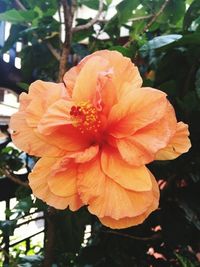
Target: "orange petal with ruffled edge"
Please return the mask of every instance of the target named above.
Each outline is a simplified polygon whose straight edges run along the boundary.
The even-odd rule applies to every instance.
[[[123,95],[127,93],[127,91],[123,85],[125,83],[132,83],[132,88],[130,89],[140,88],[142,84],[142,79],[140,75],[137,67],[133,64],[129,58],[125,57],[120,53],[116,51],[104,50],[100,50],[102,51],[97,51],[90,55],[84,58],[77,66],[70,69],[64,76],[64,81],[68,90],[71,96],[74,89],[77,78],[81,71],[84,67],[86,63],[87,65],[89,60],[93,61],[93,58],[98,57],[107,61],[107,63],[101,71],[111,72],[111,79],[114,87],[113,94],[116,94],[118,101]],[[94,74],[94,70],[98,72],[101,70],[97,66],[90,72]],[[108,93],[110,92],[109,87],[107,87]]]
[[[47,181],[50,191],[54,194],[58,196],[65,197],[69,197],[76,194],[77,190],[76,182],[77,174],[77,164],[73,163],[72,161],[68,160],[68,162],[65,162],[65,165],[62,164],[62,169],[58,168],[54,170],[54,167],[52,167],[52,171],[50,175],[47,177]]]
[[[25,119],[26,117],[25,113],[20,111],[12,115],[9,126],[12,132],[11,134],[13,143],[19,148],[24,151],[30,155],[39,156],[37,157],[46,156],[55,156],[53,157],[63,156],[66,152],[62,149],[61,149],[56,146],[49,143],[48,140],[42,140],[42,136],[38,133],[37,134],[34,132],[34,128],[29,127],[27,124]]]
[[[62,83],[57,84],[57,83],[48,82],[44,82],[40,80],[36,81],[30,85],[29,90],[28,96],[31,100],[29,104],[26,108],[26,120],[29,126],[32,127],[36,127],[39,121],[45,112],[48,107],[58,100],[63,98],[64,99],[68,99],[67,93],[66,89]]]
[[[153,177],[151,173],[151,177],[153,186],[152,188],[153,200],[151,204],[147,210],[142,214],[141,215],[130,218],[128,217],[117,220],[113,219],[114,218],[108,217],[100,218],[101,223],[110,228],[115,229],[127,228],[133,226],[143,223],[144,221],[149,215],[151,213],[158,208],[159,202],[159,189],[154,177]]]
[[[104,50],[100,51],[96,51],[93,55],[96,56],[100,56],[108,60],[110,68],[114,69],[113,70],[113,76],[112,74],[111,78],[113,81],[117,95],[118,100],[124,95],[127,93],[124,86],[122,85],[125,83],[129,83],[132,85],[131,89],[133,89],[140,88],[142,84],[142,79],[139,72],[137,67],[131,62],[130,58],[125,57],[120,53],[116,51]]]
[[[163,117],[166,112],[168,101],[166,98],[166,94],[158,90],[150,88],[141,88],[135,90],[123,97],[119,103],[113,106],[109,115],[108,120],[108,130],[111,135],[117,138],[120,138],[132,135],[132,134],[150,124],[159,120]]]
[[[49,135],[50,134],[55,131],[58,126],[67,125],[67,124],[71,124],[74,122],[73,121],[70,114],[71,107],[73,106],[73,102],[64,100],[65,99],[60,99],[51,105],[46,111],[41,118],[37,126],[38,129],[40,133]]]
[[[152,184],[150,176],[148,169],[144,166],[138,167],[134,167],[125,162],[121,157],[118,151],[117,150],[110,147],[108,147],[103,149],[101,157],[101,164],[103,172],[117,183],[123,187],[130,190],[139,191],[137,192],[144,191],[148,191],[152,189]]]
[[[49,186],[48,182],[52,177],[52,172],[55,172],[55,166],[59,165],[59,161],[60,162],[62,158],[57,159],[53,158],[46,158],[44,157],[39,160],[34,167],[32,171],[29,175],[28,177],[30,186],[32,190],[34,195],[40,199],[41,199],[49,205],[54,207],[58,209],[64,209],[68,207],[73,211],[77,210],[78,209],[83,205],[76,191],[70,189],[70,195],[73,191],[74,193],[75,194],[68,196],[60,196],[53,193]],[[72,178],[70,176],[70,183]],[[74,184],[75,182],[75,178],[77,177],[74,177]],[[59,180],[61,178],[57,176]],[[64,179],[67,179],[66,175]],[[60,193],[59,189],[57,193]],[[51,187],[53,184],[52,182]]]
[[[163,117],[159,120],[139,130],[131,136],[125,138],[117,139],[116,143],[122,158],[130,164],[136,166],[140,166],[148,163],[154,160],[157,152],[162,148],[166,146],[170,139],[173,135],[176,129],[176,124],[177,124],[175,115],[173,107],[168,103],[166,111]]]
[[[77,102],[77,103],[86,101],[85,102],[89,101],[90,103],[94,103],[93,102],[96,97],[96,93],[98,82],[99,74],[106,69],[108,65],[108,61],[103,58],[96,56],[92,56],[83,67],[80,72],[76,80],[76,82],[73,91],[72,97],[73,101]]]
[[[71,99],[72,95],[74,86],[76,82],[77,77],[81,69],[80,65],[76,65],[78,66],[75,66],[68,70],[65,74],[63,78],[63,80],[66,86],[67,91]]]
[[[80,152],[71,153],[66,157],[68,158],[72,158],[77,163],[82,163],[87,162],[91,160],[97,155],[99,151],[99,146],[97,145],[93,145],[95,146],[91,146]]]
[[[120,185],[110,178],[102,171],[99,157],[90,162],[80,165],[78,171],[78,191],[83,202],[88,205],[88,210],[100,218],[107,217],[111,217],[114,219],[119,219],[127,217],[132,217],[140,215],[145,212],[152,203],[153,199],[152,191],[138,192],[126,189]]]
[[[38,124],[37,130],[42,136],[43,140],[55,145],[61,149],[65,148],[65,151],[79,151],[89,147],[90,145],[90,141],[87,135],[82,135],[79,129],[73,125],[74,123],[71,117],[70,112],[71,108],[73,104],[72,102],[62,99],[57,101],[48,108],[42,117]]]
[[[19,111],[23,111],[22,112],[26,110],[27,106],[30,104],[31,100],[31,97],[26,93],[24,92],[20,94],[19,97],[19,101],[20,105],[19,107]]]
[[[178,157],[182,154],[188,152],[189,148],[190,150],[191,144],[190,139],[187,137],[189,136],[188,125],[182,122],[178,122],[177,124],[177,128],[175,133],[170,140],[166,147],[158,151],[156,155],[156,160],[170,160],[174,159]]]

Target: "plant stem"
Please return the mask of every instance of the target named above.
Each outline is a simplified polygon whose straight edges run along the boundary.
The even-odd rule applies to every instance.
[[[47,215],[46,214],[47,229],[45,237],[45,251],[43,267],[52,267],[53,261],[54,261],[55,253],[54,249],[55,245],[55,219],[56,209],[52,208],[54,207],[49,207]]]

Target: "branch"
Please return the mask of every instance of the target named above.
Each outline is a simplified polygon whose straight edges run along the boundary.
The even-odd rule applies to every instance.
[[[51,267],[54,261],[55,253],[56,232],[55,217],[56,213],[56,209],[52,208],[54,207],[49,207],[46,217],[47,226],[45,235],[44,260],[42,267]]]
[[[60,2],[63,8],[64,16],[65,34],[65,39],[63,44],[62,44],[60,60],[58,78],[58,82],[61,82],[63,78],[65,71],[66,73],[68,57],[70,53],[71,46],[72,30],[72,26],[74,14],[76,7],[76,2],[75,0],[71,0],[70,4],[65,0],[61,0],[61,2]]]
[[[152,14],[144,16],[143,16],[130,19],[129,20],[133,22],[145,19],[148,19],[154,17],[154,15]]]
[[[99,7],[97,15],[87,23],[83,25],[75,26],[77,27],[72,28],[72,32],[77,32],[83,30],[88,29],[95,24],[98,20],[103,10],[103,0],[99,0]]]
[[[15,3],[18,8],[25,11],[27,10],[24,5],[19,1],[21,0],[15,0]]]
[[[46,44],[48,48],[54,57],[59,61],[60,59],[60,55],[56,49],[52,46],[50,42],[47,42]]]
[[[159,239],[161,238],[161,234],[159,233],[157,233],[149,237],[140,237],[127,234],[118,232],[116,231],[110,230],[106,230],[108,231],[101,231],[104,233],[112,234],[127,238],[134,239],[134,240],[147,241],[152,240]]]
[[[28,182],[24,182],[22,181],[16,176],[7,169],[3,169],[3,172],[7,178],[8,178],[14,182],[25,187],[29,188],[29,186]]]
[[[153,17],[152,18],[149,22],[144,28],[142,32],[143,33],[155,22],[157,18],[164,10],[167,5],[170,1],[171,0],[165,0],[161,7],[156,14],[152,15],[150,15],[149,14],[149,18]],[[132,41],[133,40],[129,40],[128,42],[124,44],[124,47],[126,47],[130,45]],[[144,16],[143,18],[141,16],[141,19],[146,19],[148,18],[148,16]],[[135,21],[140,20],[140,16],[139,18],[135,18],[135,20]],[[133,22],[134,20],[134,19],[132,20]]]
[[[170,1],[171,0],[165,0],[158,12],[156,13],[145,27],[143,31],[144,32],[155,22],[157,18],[164,10],[167,5]]]

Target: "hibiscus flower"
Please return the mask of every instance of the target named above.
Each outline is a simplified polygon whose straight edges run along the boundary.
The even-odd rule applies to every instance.
[[[130,60],[117,52],[104,50],[96,52],[82,60],[77,66],[70,69],[64,76],[64,83],[57,83],[38,81],[31,84],[28,94],[24,93],[20,94],[20,110],[12,116],[10,124],[12,131],[12,140],[19,148],[31,155],[40,157],[29,176],[29,182],[34,195],[57,209],[64,209],[68,207],[74,211],[78,209],[83,205],[87,205],[90,212],[98,217],[103,224],[112,228],[124,228],[142,223],[148,215],[158,207],[159,199],[159,190],[156,180],[145,165],[156,159],[166,160],[175,158],[190,149],[189,133],[186,124],[177,122],[173,108],[167,99],[164,92],[151,88],[141,88],[142,81],[137,68]]]

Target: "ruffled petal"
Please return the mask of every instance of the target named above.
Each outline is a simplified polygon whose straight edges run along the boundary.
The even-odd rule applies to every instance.
[[[100,218],[105,217],[111,217],[117,220],[126,217],[132,217],[140,215],[149,207],[152,202],[152,196],[151,191],[143,192],[139,192],[127,190],[122,187],[111,179],[106,176],[105,184],[105,188],[101,195],[94,199],[89,202],[88,210],[93,214]]]
[[[188,125],[182,122],[178,122],[180,123],[177,123],[177,128],[175,133],[170,140],[166,147],[158,151],[156,155],[156,160],[170,160],[174,159],[178,157],[182,154],[188,152],[189,148],[190,150],[191,144],[190,139],[187,137],[189,136]]]
[[[150,175],[148,169],[144,166],[138,167],[134,167],[125,162],[121,157],[118,151],[114,149],[108,147],[104,149],[103,150],[101,158],[101,164],[103,172],[117,183],[123,187],[127,189],[136,191],[140,192],[141,191],[148,191],[152,189],[152,184]]]
[[[42,136],[38,133],[36,134],[34,130],[34,128],[29,127],[26,122],[25,117],[26,119],[26,115],[24,112],[20,111],[12,115],[9,126],[12,131],[12,135],[11,133],[13,143],[19,148],[24,151],[30,155],[34,155],[39,157],[44,156],[50,156],[57,157],[62,156],[66,153],[65,152],[62,147],[62,149],[49,143],[48,140],[42,140]]]
[[[69,71],[68,70],[65,74],[63,78],[63,80],[66,86],[67,91],[70,97],[72,97],[73,89],[76,82],[77,77],[80,71],[81,70],[80,65],[76,65],[78,66],[72,67]]]
[[[89,201],[96,197],[100,196],[103,191],[104,191],[105,187],[105,176],[101,169],[99,158],[99,156],[98,156],[89,162],[81,164],[80,165],[78,169],[78,178],[77,185],[79,194],[84,204],[88,204]]]
[[[111,217],[117,220],[126,217],[131,217],[140,215],[152,204],[153,198],[152,191],[138,192],[127,190],[114,181],[101,171],[100,160],[97,156],[97,158],[91,162],[86,163],[80,165],[79,169],[78,184],[78,191],[82,200],[86,204],[88,204],[88,208],[91,213],[94,214],[100,218],[107,217]]]
[[[98,145],[92,146],[91,146],[80,152],[72,153],[66,157],[71,158],[73,158],[76,163],[83,163],[87,162],[91,160],[96,156],[97,156],[97,155],[99,151],[99,146]]]
[[[150,124],[159,120],[163,117],[166,112],[168,101],[166,98],[166,94],[158,90],[150,88],[143,88],[134,90],[130,93],[123,97],[119,103],[113,106],[109,115],[108,120],[108,130],[110,134],[117,138],[120,138],[132,135],[134,133]]]
[[[64,165],[62,161],[62,165],[60,170],[59,166],[60,167],[59,165],[54,167],[52,167],[52,171],[50,175],[47,177],[47,181],[50,191],[54,194],[58,196],[64,197],[68,197],[76,194],[77,190],[76,182],[77,174],[77,164],[73,163],[73,162],[69,160],[64,162],[66,163]]]
[[[67,101],[63,99],[61,99],[57,101],[49,107],[41,118],[37,127],[38,127],[39,132],[43,134],[47,134],[47,135],[55,131],[56,127],[73,123],[70,113],[71,108],[73,105],[74,104],[70,101]]]
[[[121,97],[129,92],[129,88],[131,90],[136,88],[140,88],[142,84],[142,80],[139,73],[138,68],[132,63],[130,59],[122,56],[119,52],[115,51],[101,50],[103,51],[98,51],[84,58],[79,64],[68,71],[64,76],[64,81],[66,85],[68,91],[70,95],[72,95],[73,100],[77,102],[84,101],[89,101],[93,103],[99,101],[104,109],[103,112],[106,113],[111,106],[118,102]],[[124,86],[126,84],[131,84],[132,88]]]
[[[55,160],[54,158],[41,158],[36,164],[33,169],[28,178],[29,178],[29,184],[32,190],[34,195],[40,199],[41,199],[49,205],[54,207],[58,209],[64,209],[68,207],[68,205],[70,209],[74,211],[78,209],[83,205],[77,193],[77,192],[71,196],[63,197],[56,195],[49,189],[48,180],[51,175],[52,169],[55,165],[59,163],[60,159]]]
[[[137,67],[133,64],[129,58],[125,57],[120,53],[116,51],[105,50],[101,50],[94,53],[93,54],[94,56],[98,56],[102,57],[108,61],[109,62],[109,66],[112,67],[113,71],[113,76],[112,74],[111,78],[116,89],[117,97],[118,100],[129,91],[126,90],[127,87],[123,87],[124,83],[130,83],[132,86],[131,90],[133,89],[140,88],[142,85],[142,79],[140,75]]]
[[[176,129],[176,124],[177,124],[175,115],[174,110],[168,102],[168,104],[165,115],[159,120],[139,130],[131,136],[124,138],[116,140],[117,146],[123,159],[132,165],[136,166],[140,166],[148,163],[154,160],[157,152],[162,148],[166,146],[170,139],[173,135]]]
[[[19,97],[19,101],[20,105],[19,107],[19,111],[25,111],[27,107],[30,103],[31,101],[31,97],[26,93],[24,92],[20,94]]]
[[[92,103],[95,101],[98,87],[99,76],[101,72],[105,70],[108,65],[108,61],[102,58],[97,56],[94,56],[89,59],[88,58],[87,64],[83,65],[82,69],[77,77],[72,96],[73,101],[77,103],[82,102],[88,102]]]
[[[113,229],[120,229],[129,227],[137,225],[143,223],[145,219],[149,216],[149,214],[158,208],[159,202],[159,189],[157,184],[155,180],[152,175],[152,179],[153,189],[152,191],[153,195],[153,200],[151,204],[147,210],[142,214],[141,215],[130,218],[128,217],[117,220],[113,219],[114,218],[108,217],[100,218],[101,223],[108,227],[112,228]]]
[[[39,122],[37,129],[37,132],[42,136],[43,140],[55,145],[61,149],[65,149],[66,152],[73,151],[79,151],[84,149],[90,146],[90,140],[87,135],[83,135],[77,127],[73,126],[73,121],[70,115],[70,111],[72,104],[72,102],[62,99],[57,101],[48,108],[43,116]]]
[[[75,127],[71,125],[66,125],[62,126],[63,125],[56,127],[56,128],[51,134],[45,135],[38,132],[40,131],[36,131],[36,134],[39,134],[41,139],[45,142],[47,142],[55,146],[56,146],[62,150],[64,149],[67,152],[78,152],[83,150],[91,146],[91,143],[90,136],[82,135],[81,134],[79,130]]]
[[[66,89],[62,83],[57,84],[57,83],[48,82],[44,82],[39,80],[37,81],[36,81],[30,85],[29,90],[28,96],[31,100],[29,104],[26,108],[26,118],[27,122],[30,127],[36,127],[38,123],[38,122],[45,112],[48,107],[58,100],[63,98],[64,99],[68,99],[67,93]]]

